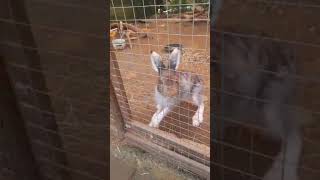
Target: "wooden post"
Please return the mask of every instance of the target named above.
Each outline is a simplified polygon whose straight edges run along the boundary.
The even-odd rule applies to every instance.
[[[128,100],[124,86],[120,71],[120,68],[113,48],[111,47],[110,46],[111,51],[110,52],[110,62],[111,60],[110,66],[110,70],[111,74],[110,75],[112,86],[116,95],[120,109],[121,110],[123,119],[126,121],[132,120],[132,117],[130,108]]]
[[[117,101],[116,95],[114,91],[114,88],[111,83],[110,86],[110,124],[110,134],[113,133],[118,137],[121,139],[124,137],[124,120],[122,115],[121,112],[119,104]]]

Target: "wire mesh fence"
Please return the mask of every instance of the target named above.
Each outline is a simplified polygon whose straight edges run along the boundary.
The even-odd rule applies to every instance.
[[[219,179],[277,179],[281,180],[298,179],[319,179],[319,161],[314,155],[319,153],[317,148],[318,126],[318,96],[316,92],[318,88],[318,79],[319,71],[312,67],[318,64],[318,55],[319,41],[316,31],[317,21],[315,12],[319,4],[313,1],[262,1],[258,0],[238,1],[224,0],[216,2],[221,6],[215,23],[211,28],[212,44],[212,58],[211,62],[214,70],[213,81],[211,88],[215,95],[213,105],[212,119],[214,129],[212,139],[214,156],[212,166],[215,171],[211,175]]]
[[[34,171],[30,172],[38,175],[32,177],[22,172],[18,165],[14,164],[16,156],[6,157],[11,175],[4,176],[5,179],[45,179],[106,179],[108,175],[108,161],[107,156],[108,148],[108,127],[106,119],[108,115],[108,102],[106,97],[108,90],[106,86],[108,80],[105,75],[108,71],[107,64],[104,60],[105,56],[103,29],[105,20],[105,8],[100,8],[104,3],[78,1],[66,3],[62,1],[40,0],[14,1],[7,0],[1,3],[0,21],[1,25],[1,40],[0,44],[1,54],[6,65],[6,71],[9,75],[10,81],[16,96],[17,104],[22,119],[20,123],[27,131],[28,142],[31,146],[32,154],[24,154],[24,156],[33,157],[36,161],[29,167],[34,167]],[[10,154],[18,153],[16,149],[11,149]],[[92,21],[92,17],[101,22]],[[1,170],[0,180],[3,174]],[[90,47],[85,45],[89,43]]]
[[[196,1],[191,0],[161,1],[156,0],[128,1],[122,0],[120,1],[111,1],[110,14],[110,47],[114,47],[110,53],[110,61],[111,81],[116,93],[119,105],[127,127],[128,131],[142,136],[146,140],[203,164],[210,166],[210,120],[209,116],[210,108],[210,34],[210,2],[206,0]],[[122,40],[127,44],[123,47],[115,42]]]
[[[205,166],[214,167],[211,176],[217,179],[280,179],[287,180],[296,179],[319,179],[319,124],[318,81],[319,40],[318,19],[320,3],[310,0],[280,0],[276,1],[258,0],[235,1],[229,0],[211,2],[204,0],[112,0],[110,4],[110,26],[107,30],[111,38],[117,39],[120,32],[127,45],[124,49],[111,50],[110,64],[111,80],[127,131],[140,138],[140,145],[150,143],[197,162]],[[105,60],[104,37],[100,34],[104,24],[97,26],[90,22],[92,17],[104,20],[105,5],[90,1],[75,3],[58,0],[29,0],[22,4],[17,1],[1,1],[1,7],[10,7],[0,13],[1,35],[0,47],[10,78],[18,99],[19,110],[23,117],[37,167],[43,179],[105,179],[108,167],[106,154],[108,103],[105,99],[107,79],[105,75],[108,70]],[[154,50],[153,59],[159,54],[166,66],[170,60],[170,46],[181,47],[181,59],[172,65],[180,65],[175,72],[169,71],[168,87],[172,82],[182,84],[179,74],[195,77],[201,77],[203,84],[204,119],[196,128],[193,122],[194,115],[199,112],[199,104],[192,101],[171,105],[172,110],[161,122],[159,128],[149,127],[152,117],[161,115],[154,101],[159,75],[168,69],[159,68],[153,69],[150,50]],[[0,151],[0,162],[9,166],[1,169],[0,178],[20,179],[13,166],[13,157]],[[177,89],[173,89],[174,95],[186,93]],[[210,142],[214,156],[210,162]],[[179,166],[186,169],[191,168],[181,162]],[[6,128],[6,124],[1,121],[0,128]],[[161,155],[165,159],[170,160],[170,156]],[[213,76],[209,75],[210,70],[215,72]],[[210,18],[211,13],[216,16]],[[114,45],[110,40],[110,47]]]

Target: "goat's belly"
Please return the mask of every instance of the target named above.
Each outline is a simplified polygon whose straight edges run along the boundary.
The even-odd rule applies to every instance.
[[[158,91],[156,89],[155,94],[155,100],[157,104],[163,107],[166,107],[174,105],[178,102],[178,97],[176,98],[171,98],[164,96]]]

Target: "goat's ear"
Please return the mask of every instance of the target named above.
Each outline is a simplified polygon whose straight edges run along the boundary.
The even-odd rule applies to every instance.
[[[177,70],[179,66],[181,57],[181,51],[177,48],[175,48],[172,52],[169,57],[169,67],[170,69]]]
[[[151,60],[152,68],[157,72],[159,72],[161,68],[164,68],[164,65],[161,59],[161,56],[157,53],[155,51],[151,51],[150,60]]]

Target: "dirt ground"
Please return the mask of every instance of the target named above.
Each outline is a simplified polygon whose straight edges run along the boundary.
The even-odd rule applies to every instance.
[[[209,67],[210,48],[209,44],[210,42],[209,31],[207,22],[196,22],[194,25],[192,22],[176,23],[169,23],[162,21],[157,22],[145,23],[138,23],[137,26],[149,33],[147,38],[143,38],[133,41],[133,49],[128,48],[116,52],[117,61],[119,62],[120,70],[133,118],[132,120],[141,122],[148,124],[154,112],[156,111],[154,99],[154,88],[156,84],[157,73],[153,71],[149,57],[150,51],[153,50],[162,55],[165,60],[168,55],[163,49],[168,43],[179,43],[183,45],[183,55],[179,70],[189,71],[198,74],[204,80],[205,88],[204,92],[205,100],[205,110],[204,121],[201,126],[196,128],[192,126],[192,117],[196,110],[195,106],[189,103],[183,103],[165,118],[160,125],[160,129],[172,133],[181,138],[188,139],[203,144],[209,145],[210,141],[210,124],[209,115],[210,105],[209,101],[210,97],[210,93],[209,89],[210,85],[210,65]]]

